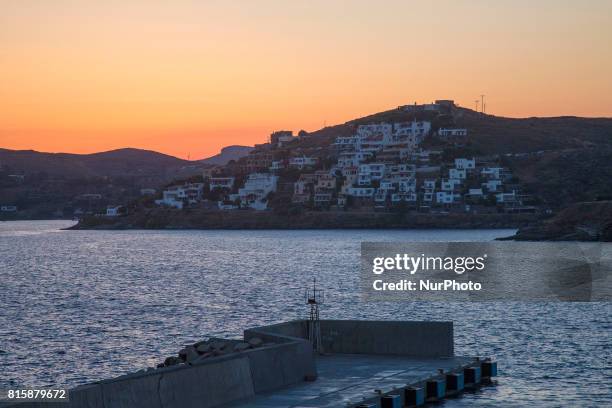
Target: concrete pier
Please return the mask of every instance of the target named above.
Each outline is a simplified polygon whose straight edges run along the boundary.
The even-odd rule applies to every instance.
[[[123,376],[75,388],[69,392],[70,403],[29,402],[15,405],[19,407],[138,408],[228,407],[243,408],[305,407],[317,408],[373,406],[377,408],[420,405],[425,401],[436,400],[462,392],[465,383],[470,386],[478,385],[482,379],[497,375],[497,364],[493,361],[483,361],[473,357],[458,357],[454,355],[452,322],[345,321],[337,320],[322,320],[320,324],[323,355],[315,354],[308,339],[308,321],[295,321],[245,330],[242,344],[262,344],[255,348],[235,347],[233,352],[220,356],[196,355],[188,362]]]

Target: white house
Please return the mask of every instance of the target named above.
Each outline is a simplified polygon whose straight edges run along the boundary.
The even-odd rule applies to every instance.
[[[251,173],[248,177],[243,188],[240,189],[237,195],[241,202],[241,206],[247,206],[257,210],[263,210],[267,208],[267,203],[265,200],[269,193],[276,191],[277,186],[278,176],[266,173]]]
[[[432,202],[434,198],[435,195],[436,181],[435,179],[425,179],[427,180],[423,180],[422,189],[423,189],[423,193],[422,200],[425,202]]]
[[[386,174],[392,177],[398,176],[399,177],[414,177],[416,170],[415,165],[409,164],[393,164],[386,166]]]
[[[416,202],[417,200],[417,194],[413,192],[409,192],[405,193],[395,193],[391,195],[391,199],[393,203],[398,203],[402,201],[407,202]]]
[[[371,187],[349,187],[347,190],[347,194],[356,197],[371,197],[373,196],[375,192],[375,188]]]
[[[425,179],[427,180],[423,180],[423,189],[428,190],[435,190],[436,184],[436,180],[434,179]]]
[[[483,167],[481,171],[481,176],[484,177],[491,179],[501,179],[504,171],[505,170],[501,167]]]
[[[476,165],[475,160],[474,158],[470,159],[464,158],[457,158],[454,160],[455,164],[455,168],[458,169],[475,169]]]
[[[490,179],[492,180],[488,180],[484,183],[482,183],[482,187],[486,189],[489,192],[496,192],[500,190],[502,185],[502,181],[500,180],[496,180]]]
[[[359,176],[366,175],[372,180],[378,180],[382,179],[385,175],[385,163],[370,163],[368,164],[363,164],[359,166]]]
[[[317,206],[326,206],[330,204],[332,200],[332,194],[328,192],[316,192],[314,196],[314,204]]]
[[[299,170],[306,168],[304,167],[308,167],[315,166],[317,163],[317,158],[303,156],[301,157],[294,157],[289,160],[289,166],[294,168],[301,169]]]
[[[452,204],[461,197],[459,196],[461,195],[451,192],[444,191],[440,192],[436,192],[436,202],[439,204]]]
[[[210,190],[219,189],[230,189],[234,186],[235,178],[233,177],[211,177],[209,182],[210,184]]]
[[[499,203],[506,203],[504,204],[510,203],[514,203],[518,201],[517,198],[515,191],[514,191],[510,193],[502,193],[496,194],[496,202]]]
[[[357,146],[359,139],[357,136],[348,136],[346,137],[337,137],[334,144],[339,148],[341,149],[348,148],[353,148],[353,149]]]
[[[466,179],[466,169],[464,168],[459,169],[457,168],[453,168],[449,169],[449,179],[457,179],[462,180]]]
[[[441,180],[441,190],[445,192],[451,192],[455,190],[457,186],[461,185],[461,180],[459,179],[449,179],[445,180]]]
[[[307,203],[310,199],[311,193],[309,187],[312,183],[304,179],[300,179],[294,183],[294,192],[292,198],[292,203]]]
[[[115,217],[121,215],[121,209],[124,207],[122,206],[108,206],[106,210],[106,216],[109,217]]]
[[[394,133],[392,139],[393,143],[403,143],[412,148],[416,148],[430,132],[431,128],[431,122],[425,121],[415,121],[409,122],[400,122],[394,124]]]
[[[173,207],[181,210],[185,204],[194,204],[201,200],[203,191],[204,183],[187,183],[189,184],[172,186],[163,191],[163,195],[162,199],[157,200],[154,202],[158,205]]]
[[[398,191],[401,193],[416,192],[416,179],[412,178],[405,178],[398,181]]]
[[[269,166],[270,171],[277,171],[281,170],[285,168],[285,164],[284,162],[279,160],[280,161],[272,161],[270,168]]]
[[[356,167],[360,165],[364,161],[373,156],[372,152],[355,151],[357,152],[342,152],[339,157],[338,162],[338,167],[341,168]]]
[[[469,134],[468,133],[467,129],[463,128],[440,128],[437,133],[439,137],[446,138],[461,137],[465,137]]]
[[[234,210],[240,208],[232,202],[230,201],[218,201],[217,204],[219,209],[222,210]]]

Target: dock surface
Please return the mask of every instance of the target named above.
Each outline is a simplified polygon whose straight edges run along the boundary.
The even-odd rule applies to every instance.
[[[366,397],[375,397],[375,390],[380,390],[384,393],[396,388],[405,387],[438,375],[438,369],[442,369],[446,372],[460,369],[473,363],[475,358],[457,357],[429,359],[411,358],[400,356],[344,354],[340,355],[318,356],[316,361],[318,373],[317,381],[305,382],[281,390],[259,395],[250,400],[227,406],[234,408],[328,407],[336,407],[359,403]]]

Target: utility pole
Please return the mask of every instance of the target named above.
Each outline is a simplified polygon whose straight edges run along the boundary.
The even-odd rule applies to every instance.
[[[477,100],[479,99],[475,100],[475,112],[478,112],[479,100]]]
[[[485,95],[483,94],[479,95],[481,96],[481,113],[484,113],[484,105],[485,107],[484,99]]]

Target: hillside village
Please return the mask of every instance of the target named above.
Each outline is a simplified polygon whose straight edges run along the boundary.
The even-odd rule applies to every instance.
[[[327,144],[309,140],[311,135],[301,130],[296,136],[290,131],[278,131],[271,134],[268,142],[255,147],[247,156],[223,166],[213,166],[204,170],[201,178],[169,185],[154,202],[157,206],[177,209],[200,208],[223,211],[237,211],[247,209],[258,211],[272,210],[281,213],[299,212],[304,209],[326,211],[411,211],[441,213],[455,212],[474,213],[518,213],[538,211],[534,198],[523,192],[519,181],[508,168],[503,166],[499,156],[452,155],[464,151],[470,140],[469,129],[454,126],[453,116],[454,102],[449,100],[439,100],[430,104],[401,106],[396,109],[403,120],[369,121],[367,117],[352,127],[350,133],[329,136]],[[108,215],[118,214],[118,208],[110,208]]]
[[[0,220],[70,218],[82,220],[81,225],[156,228],[174,227],[267,228],[324,225],[335,228],[364,226],[383,227],[398,222],[397,226],[423,222],[423,227],[473,225],[503,227],[521,225],[521,220],[546,218],[574,203],[607,200],[612,196],[612,162],[612,119],[565,117],[539,118],[504,118],[461,107],[448,100],[439,100],[429,104],[402,106],[310,132],[277,131],[266,142],[255,146],[230,146],[211,158],[188,161],[155,152],[130,148],[84,155],[0,149]]]

